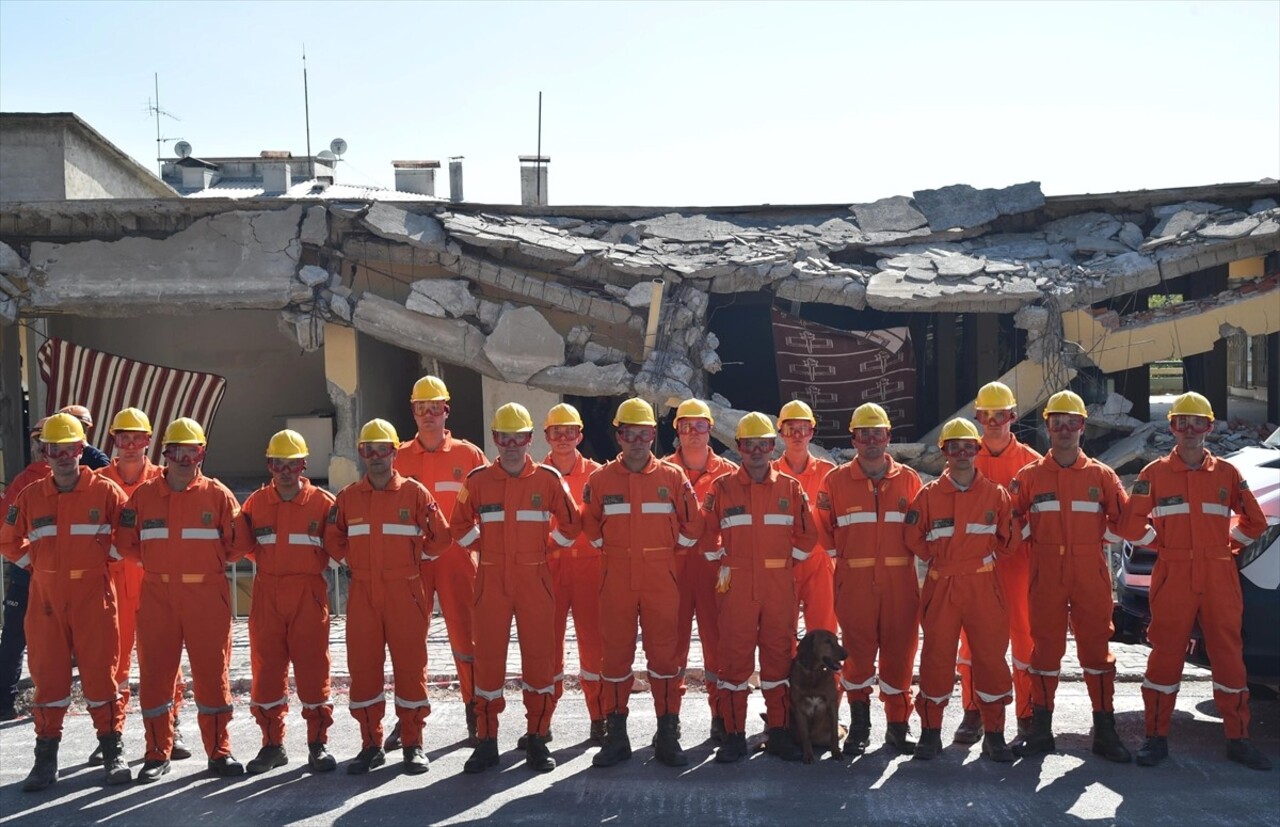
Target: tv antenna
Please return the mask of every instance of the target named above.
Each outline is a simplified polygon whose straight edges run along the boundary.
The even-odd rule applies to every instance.
[[[181,120],[177,116],[162,108],[160,104],[158,81],[158,72],[154,74],[155,94],[154,100],[149,98],[147,108],[148,114],[154,115],[156,125],[157,161],[161,176],[163,172],[162,150],[164,142],[181,140],[173,137],[161,137],[161,115],[176,121]]]

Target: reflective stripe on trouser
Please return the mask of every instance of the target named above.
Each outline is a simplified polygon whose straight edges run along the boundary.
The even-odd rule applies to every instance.
[[[1030,622],[1034,645],[1030,665],[1032,701],[1035,706],[1053,709],[1061,664],[1067,645],[1068,622],[1074,636],[1094,712],[1113,712],[1115,658],[1109,651],[1109,640],[1114,629],[1111,621],[1113,601],[1111,576],[1101,547],[1088,554],[1059,554],[1057,545],[1046,548],[1033,548]]]
[[[308,722],[308,744],[323,740],[332,717],[330,705],[328,716],[315,710],[328,703],[330,690],[330,660],[328,648],[330,621],[326,581],[322,575],[273,576],[260,573],[256,579],[248,626],[252,668],[251,711],[262,730],[264,744],[283,744],[285,719],[288,709],[288,670],[292,662],[298,698]]]
[[[1030,560],[1026,550],[1023,546],[1016,552],[997,561],[995,571],[1001,587],[1009,617],[1009,633],[1013,664],[1012,677],[1014,689],[1016,718],[1026,718],[1032,715],[1031,676],[1025,665],[1030,665],[1033,649],[1033,640],[1030,629],[1029,604]],[[965,710],[976,710],[979,702],[973,691],[971,664],[972,657],[966,635],[962,633],[957,671],[961,680],[961,693]]]
[[[99,735],[122,731],[123,708],[118,695],[114,674],[118,649],[118,636],[114,593],[104,566],[100,574],[88,573],[80,580],[65,579],[57,574],[34,573],[31,579],[24,625],[28,649],[28,667],[35,685],[34,712],[36,735],[41,738],[60,738],[72,686],[72,659],[75,658],[82,688]]]
[[[795,652],[797,620],[794,579],[788,569],[735,569],[729,591],[718,596],[719,630],[719,688],[723,697],[728,689],[736,696],[743,690],[755,669],[757,648],[759,650],[760,680],[766,704],[766,728],[784,727],[789,724],[789,692],[786,684]],[[744,732],[745,718],[737,721],[737,716],[746,715],[736,698],[725,698],[721,704],[723,710],[732,712],[736,719],[732,722],[725,716],[726,730],[731,733]],[[753,584],[752,577],[760,578]]]
[[[835,561],[820,548],[816,548],[805,561],[796,561],[791,570],[795,581],[798,616],[802,613],[806,631],[823,629],[838,634],[839,626],[835,607],[834,576]]]
[[[127,710],[131,696],[129,680],[131,671],[136,632],[137,613],[141,594],[144,571],[133,559],[109,563],[108,568],[116,593],[117,613],[119,632],[119,652],[115,674],[115,678],[123,707]]]
[[[474,652],[473,613],[476,566],[471,552],[455,544],[434,560],[420,562],[420,572],[425,591],[429,619],[435,600],[439,601],[455,663],[463,704],[472,703],[474,688]]]
[[[1008,620],[999,585],[992,573],[975,573],[926,580],[921,598],[923,643],[920,665],[920,682],[916,707],[924,728],[940,728],[944,709],[954,687],[957,643],[962,629],[967,633],[972,653],[973,685],[985,732],[1003,731],[1005,710],[1012,697],[1012,679],[1004,656],[1008,646]]]
[[[424,594],[423,580],[419,577],[383,580],[379,585],[358,577],[351,581],[347,613],[346,650],[350,675],[349,710],[361,727],[362,749],[382,745],[383,735],[385,651],[390,650],[397,714],[401,728],[401,741],[404,747],[421,746],[423,724],[430,711],[427,693],[427,653],[425,643],[432,608]],[[374,585],[378,585],[381,598],[376,604],[373,597]]]
[[[715,587],[720,562],[712,562],[694,548],[685,554],[679,567],[679,612],[678,619],[679,663],[682,668],[687,668],[692,639],[693,619],[697,619],[698,634],[704,667],[704,681],[709,706],[713,717],[720,715],[717,698],[719,691],[716,682],[718,671],[717,651],[719,638],[717,603]]]
[[[505,708],[504,687],[508,649],[514,618],[520,654],[527,726],[526,732],[547,736],[555,706],[554,684],[556,643],[553,632],[555,607],[550,571],[544,563],[524,564],[509,558],[498,557],[493,563],[482,559],[475,586],[475,708],[478,739],[497,738],[499,715]],[[517,577],[508,577],[508,566],[518,566]]]
[[[569,614],[572,612],[580,671],[580,683],[590,720],[602,720],[604,716],[601,704],[601,686],[599,677],[603,653],[600,631],[599,599],[601,575],[601,562],[599,556],[573,557],[563,555],[548,561],[556,600],[554,623],[557,646],[554,668],[555,680],[555,698],[557,703],[563,693],[563,678],[565,659],[565,640]]]
[[[231,615],[226,582],[221,576],[198,583],[182,583],[178,577],[166,583],[156,578],[145,578],[138,613],[138,650],[140,681],[140,703],[146,726],[147,760],[167,760],[172,747],[174,698],[182,651],[185,646],[190,664],[200,727],[209,758],[218,758],[231,752],[225,723],[230,720],[232,701],[227,680],[231,638]]]
[[[915,565],[877,566],[852,569],[839,560],[836,575],[836,609],[842,632],[842,644],[847,652],[841,676],[850,704],[868,702],[875,686],[880,686],[887,721],[892,723],[908,721],[911,704],[911,687],[915,657],[919,641],[919,595]]]
[[[651,675],[673,676],[674,686],[665,686],[653,695],[656,715],[679,714],[682,697],[681,669],[678,657],[677,622],[679,596],[674,559],[655,554],[651,562],[647,557],[634,589],[632,585],[632,561],[627,555],[605,553],[600,597],[603,656],[601,672],[602,711],[607,715],[612,713],[627,714],[629,698],[634,681],[633,668],[638,630],[646,658],[646,667]]]
[[[1198,620],[1211,665],[1215,700],[1222,716],[1226,738],[1233,739],[1248,737],[1250,716],[1242,649],[1241,628],[1243,608],[1239,577],[1234,558],[1224,553],[1222,559],[1170,560],[1157,556],[1150,589],[1151,620],[1147,634],[1152,647],[1143,685],[1147,735],[1167,735],[1192,627]]]

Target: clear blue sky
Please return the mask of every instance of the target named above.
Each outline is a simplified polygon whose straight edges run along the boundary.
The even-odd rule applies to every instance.
[[[305,41],[309,71],[313,152],[340,135],[351,145],[339,180],[390,186],[392,159],[439,159],[465,154],[467,200],[512,203],[519,200],[517,156],[536,151],[537,93],[544,92],[543,151],[551,156],[549,188],[552,203],[674,205],[855,202],[957,183],[991,187],[1038,179],[1048,195],[1280,178],[1280,2],[706,3],[114,2],[0,2],[0,110],[74,112],[148,167],[155,168],[155,125],[145,111],[158,70],[162,106],[181,120],[163,120],[163,135],[190,141],[198,157],[255,154],[266,148],[305,153],[301,52]]]

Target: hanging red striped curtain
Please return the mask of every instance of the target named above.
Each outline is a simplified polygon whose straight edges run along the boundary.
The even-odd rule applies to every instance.
[[[874,402],[884,407],[893,423],[894,440],[913,439],[915,430],[916,367],[909,330],[905,327],[868,331],[847,331],[825,326],[784,313],[774,308],[772,317],[780,395],[784,402],[794,399],[805,401],[813,409],[817,423],[814,440],[827,447],[847,447],[849,438],[848,426],[853,410],[865,402]]]
[[[153,462],[160,459],[161,441],[158,437],[172,420],[186,416],[200,422],[208,434],[225,391],[226,379],[214,374],[176,369],[125,358],[53,338],[45,342],[38,351],[39,368],[47,389],[46,416],[69,404],[80,404],[88,408],[97,426],[95,434],[101,448],[109,454],[113,448],[108,428],[114,414],[127,407],[138,407],[148,415],[157,438],[153,440],[150,451]]]

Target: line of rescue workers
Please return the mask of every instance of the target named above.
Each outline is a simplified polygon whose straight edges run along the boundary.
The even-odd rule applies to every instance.
[[[446,623],[472,745],[467,774],[494,767],[512,620],[519,636],[526,732],[519,742],[530,770],[553,770],[551,719],[563,692],[566,616],[573,613],[596,767],[610,767],[632,757],[627,727],[639,630],[657,723],[654,752],[663,765],[685,766],[679,722],[693,618],[697,617],[718,763],[746,758],[747,697],[758,654],[769,754],[798,761],[787,686],[801,610],[808,628],[839,632],[848,655],[838,679],[851,709],[844,755],[859,756],[869,747],[872,692],[878,687],[891,748],[924,760],[940,755],[943,714],[959,671],[965,712],[954,742],[981,743],[983,756],[998,762],[1054,751],[1053,702],[1070,623],[1093,708],[1092,752],[1114,762],[1132,761],[1114,722],[1115,659],[1110,652],[1112,590],[1105,544],[1123,539],[1155,547],[1158,554],[1150,595],[1152,649],[1142,687],[1146,735],[1136,762],[1149,767],[1164,759],[1188,636],[1198,620],[1208,646],[1230,759],[1260,770],[1271,764],[1248,740],[1249,697],[1241,651],[1241,596],[1232,553],[1264,532],[1266,519],[1238,471],[1203,448],[1214,412],[1199,393],[1180,395],[1168,415],[1176,449],[1144,468],[1128,494],[1114,472],[1079,449],[1088,412],[1070,390],[1054,394],[1043,409],[1052,450],[1042,457],[1011,434],[1017,403],[1009,387],[993,382],[978,392],[977,422],[953,418],[940,431],[946,470],[928,485],[888,453],[892,424],[882,406],[863,404],[848,424],[857,456],[839,467],[808,452],[816,421],[807,404],[788,401],[774,424],[761,412],[744,415],[735,430],[740,467],[710,450],[711,410],[697,399],[677,408],[678,451],[663,460],[653,455],[657,421],[647,401],[626,399],[612,421],[621,453],[603,466],[581,455],[583,420],[567,403],[550,409],[543,424],[551,451],[541,464],[527,456],[535,424],[523,405],[502,405],[491,423],[496,459],[446,430],[450,396],[443,380],[427,375],[411,391],[416,437],[403,443],[384,419],[365,423],[357,442],[366,475],[334,496],[303,477],[309,452],[300,434],[286,430],[272,436],[265,451],[271,480],[240,505],[224,484],[201,473],[207,439],[199,422],[178,418],[163,431],[163,467],[146,458],[153,430],[143,411],[123,409],[110,424],[117,457],[98,472],[79,464],[87,442],[81,418],[62,412],[40,422],[30,485],[7,493],[0,552],[32,575],[26,625],[34,683],[35,763],[22,789],[41,790],[55,782],[75,659],[109,785],[131,781],[121,741],[136,633],[146,751],[137,782],[156,782],[186,750],[176,723],[183,696],[180,657],[188,652],[199,725],[210,773],[231,777],[247,770],[230,752],[230,609],[224,567],[249,555],[257,564],[249,626],[252,666],[251,713],[262,730],[262,748],[246,767],[253,774],[284,765],[289,664],[293,667],[312,771],[332,771],[328,588],[323,573],[331,558],[351,568],[345,639],[351,679],[348,707],[363,741],[347,772],[366,774],[399,747],[405,772],[427,772],[422,733],[428,712],[426,635],[437,598]],[[394,672],[395,729],[384,739],[386,650]],[[922,732],[910,740],[913,668],[921,628],[924,639],[914,706]],[[1018,738],[1005,744],[1005,708],[1014,703]],[[929,564],[921,589],[914,558]],[[772,460],[780,433],[785,451]]]

